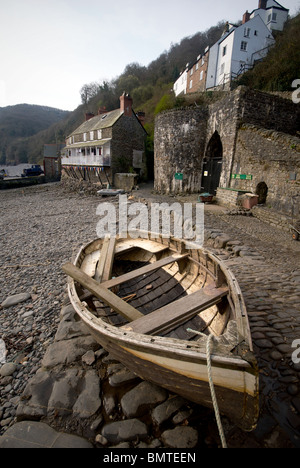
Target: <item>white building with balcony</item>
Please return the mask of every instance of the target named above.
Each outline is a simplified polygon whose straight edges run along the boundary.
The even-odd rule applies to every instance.
[[[132,108],[132,99],[129,95],[124,93],[120,98],[120,109],[118,109],[108,112],[103,108],[99,109],[98,115],[90,114],[86,114],[86,121],[81,125],[70,135],[66,138],[66,145],[62,152],[62,168],[68,175],[90,179],[90,173],[93,172],[97,174],[100,180],[100,173],[104,172],[106,176],[112,183],[115,172],[128,172],[134,170],[138,175],[143,176],[146,172],[145,149],[145,139],[147,135],[142,123],[144,117],[143,113],[135,114]]]

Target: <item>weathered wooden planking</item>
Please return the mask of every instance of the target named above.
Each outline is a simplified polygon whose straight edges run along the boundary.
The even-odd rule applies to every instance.
[[[202,311],[205,310],[221,301],[222,297],[228,294],[228,288],[213,288],[207,287],[184,297],[153,312],[148,315],[138,319],[129,325],[125,325],[126,330],[144,334],[154,334],[167,333],[186,322]]]
[[[105,282],[111,279],[113,265],[114,261],[114,257],[116,245],[116,239],[115,237],[111,237],[109,241],[107,252],[102,279],[102,282]]]
[[[127,251],[131,249],[138,248],[143,249],[151,253],[155,254],[160,253],[164,251],[169,249],[168,245],[165,245],[158,242],[153,241],[146,239],[128,239],[123,241],[119,241],[116,248],[116,254],[120,254]]]
[[[72,264],[73,263],[68,263],[62,266],[63,271],[72,278],[79,283],[86,289],[92,293],[92,294],[100,299],[129,321],[134,321],[143,316],[143,314],[126,302],[121,299],[110,291],[98,283]]]
[[[99,251],[95,251],[85,256],[81,265],[81,270],[89,276],[94,277],[96,272],[96,268],[99,261],[100,256],[100,252]]]
[[[108,289],[114,287],[131,280],[136,278],[140,276],[148,274],[163,267],[175,262],[178,262],[186,257],[190,254],[185,254],[181,255],[179,254],[175,254],[164,258],[158,261],[145,266],[123,275],[102,283],[103,287],[108,288]]]
[[[103,241],[99,261],[96,269],[95,276],[95,280],[101,283],[104,272],[104,269],[108,251],[110,241],[110,237],[108,235]]]

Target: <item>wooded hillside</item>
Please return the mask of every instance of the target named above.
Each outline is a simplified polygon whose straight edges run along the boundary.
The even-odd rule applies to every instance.
[[[19,163],[28,163],[27,143],[33,135],[37,134],[43,130],[48,128],[54,124],[63,120],[71,113],[69,112],[44,106],[22,104],[18,105],[0,108],[0,164],[5,164],[6,162]],[[18,144],[21,140],[24,144]]]

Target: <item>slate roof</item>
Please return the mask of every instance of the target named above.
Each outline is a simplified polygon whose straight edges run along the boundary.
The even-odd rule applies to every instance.
[[[101,114],[94,117],[90,119],[82,124],[73,132],[68,137],[75,135],[85,133],[96,130],[112,127],[123,114],[123,112],[119,109],[117,109],[112,111],[105,114]]]

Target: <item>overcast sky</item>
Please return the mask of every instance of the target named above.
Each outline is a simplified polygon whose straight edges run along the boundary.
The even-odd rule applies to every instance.
[[[246,10],[253,11],[258,5],[258,0],[216,0],[208,2],[204,0],[111,0],[37,0],[0,0],[0,107],[23,103],[43,105],[73,111],[80,103],[80,89],[84,84],[96,81],[110,80],[120,75],[129,63],[136,62],[146,66],[174,43],[180,42],[183,38],[205,30],[223,20],[238,21]],[[293,15],[300,9],[300,0],[284,0],[280,3],[291,10],[289,14]]]

